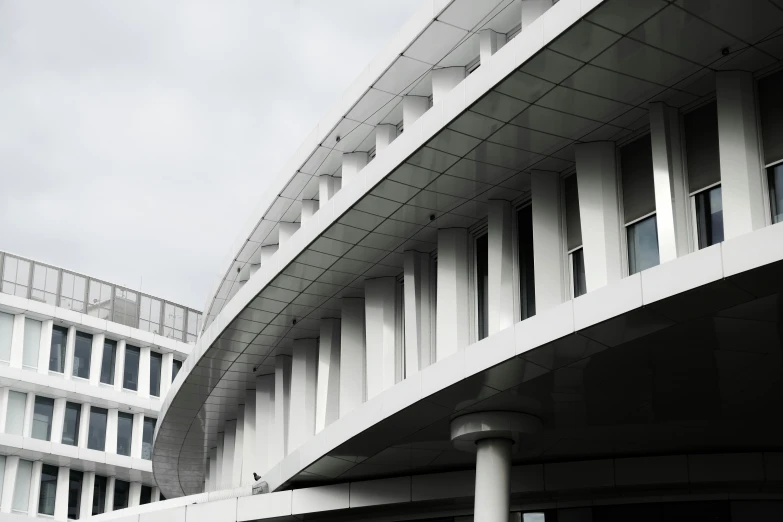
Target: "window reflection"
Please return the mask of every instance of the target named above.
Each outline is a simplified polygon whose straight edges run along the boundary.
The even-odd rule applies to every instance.
[[[166,302],[164,308],[164,328],[163,335],[166,337],[178,340],[183,340],[184,322],[184,309],[170,303]]]
[[[783,162],[767,169],[769,191],[772,223],[774,224],[783,221]]]
[[[67,309],[79,312],[85,312],[85,306],[86,278],[63,271],[62,276],[62,280],[60,302],[60,306]]]
[[[95,280],[90,280],[89,287],[87,311],[88,315],[94,316],[102,319],[111,320],[112,286]]]
[[[629,261],[629,273],[633,274],[659,264],[659,254],[657,232],[657,225],[656,216],[652,216],[627,226],[628,257]]]
[[[58,467],[50,465],[43,465],[41,475],[38,508],[38,513],[46,515],[54,515],[57,484]]]
[[[139,328],[145,331],[160,334],[161,332],[160,328],[161,304],[159,300],[142,295],[140,303],[140,317]]]
[[[138,327],[139,322],[138,313],[138,293],[125,289],[119,287],[115,287],[115,293],[113,313],[113,321],[134,328]]]
[[[200,326],[201,314],[197,313],[192,310],[188,310],[187,321],[187,342],[195,342],[197,339],[198,333]]]
[[[584,259],[584,255],[583,248],[580,248],[571,253],[572,274],[573,292],[574,297],[578,297],[586,293],[586,283]]]
[[[30,262],[6,254],[3,266],[2,288],[1,289],[3,293],[14,295],[27,298],[30,273]]]
[[[721,187],[718,186],[699,193],[695,195],[698,237],[699,249],[704,248],[722,242],[724,238],[723,223],[722,200]]]
[[[37,264],[34,265],[33,282],[31,293],[31,299],[41,301],[51,305],[55,305],[57,292],[58,280],[58,271],[53,268]]]

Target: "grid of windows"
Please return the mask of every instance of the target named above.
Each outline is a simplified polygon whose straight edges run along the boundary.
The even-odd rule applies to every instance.
[[[478,313],[477,317],[478,339],[482,339],[488,336],[489,331],[488,288],[488,234],[484,234],[476,238],[475,245],[476,278],[477,304]]]
[[[181,369],[183,363],[179,360],[175,359],[173,360],[172,369],[172,378],[171,376],[172,383]]]
[[[123,288],[115,287],[114,305],[113,316],[113,321],[122,324],[136,328],[139,323],[138,310],[138,306],[139,302],[137,293]]]
[[[695,196],[695,204],[697,228],[698,240],[698,245],[700,249],[722,242],[724,238],[723,229],[723,216],[721,186],[716,186],[698,193]]]
[[[130,484],[128,482],[120,480],[115,480],[114,496],[113,501],[113,510],[115,511],[121,509],[127,508],[129,503]]]
[[[32,288],[30,298],[36,300],[44,302],[51,305],[56,305],[59,274],[57,269],[38,264],[34,265]]]
[[[112,286],[95,280],[90,280],[89,285],[87,311],[88,315],[94,316],[102,319],[111,320],[112,298]]]
[[[83,480],[83,472],[75,470],[70,470],[69,477],[68,500],[68,506],[67,519],[79,519],[81,510],[81,499]]]
[[[13,435],[17,435],[21,436],[23,433],[25,417],[25,406],[27,398],[27,394],[25,393],[9,390],[7,402],[5,433]]]
[[[3,265],[2,284],[0,290],[4,293],[14,295],[21,297],[27,297],[29,285],[30,273],[30,261],[22,260],[6,254]]]
[[[163,335],[166,337],[178,340],[183,340],[184,324],[185,317],[184,313],[184,309],[180,307],[167,302],[164,307],[164,326]]]
[[[11,346],[13,330],[14,316],[11,314],[0,312],[0,361],[6,362],[10,362]]]
[[[139,328],[146,331],[159,334],[161,333],[160,325],[161,307],[161,301],[146,296],[142,296],[140,306],[140,317]]]
[[[532,205],[527,205],[519,210],[517,214],[520,291],[521,319],[526,319],[535,315],[536,311],[535,304],[535,287],[534,266],[533,233]]]
[[[62,274],[62,279],[60,301],[60,307],[79,312],[85,312],[86,278],[78,275],[63,271]]]

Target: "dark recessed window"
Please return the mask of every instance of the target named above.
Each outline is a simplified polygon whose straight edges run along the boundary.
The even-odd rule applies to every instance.
[[[521,311],[521,319],[526,319],[535,315],[535,287],[532,212],[532,205],[528,205],[518,211],[518,236],[519,258],[520,297]]]
[[[43,465],[41,475],[39,496],[38,509],[39,514],[49,515],[53,516],[55,507],[57,484],[58,468],[50,465]]]
[[[573,291],[574,297],[578,297],[586,293],[586,282],[583,247],[572,252],[571,256],[572,268]]]
[[[117,454],[119,455],[130,456],[131,452],[133,421],[133,415],[125,412],[119,412],[118,415],[117,438]]]
[[[100,382],[106,384],[114,385],[115,371],[116,347],[116,342],[112,340],[106,339],[104,342],[101,369]]]
[[[80,332],[76,332],[74,351],[73,372],[74,376],[82,378],[89,379],[92,344],[92,335]]]
[[[154,432],[156,424],[156,419],[147,417],[145,416],[143,426],[142,453],[142,459],[151,460],[152,454]]]
[[[129,493],[130,485],[128,482],[120,480],[115,480],[114,496],[113,501],[113,510],[115,511],[121,509],[127,508],[129,503]]]
[[[723,227],[722,196],[720,185],[695,194],[698,240],[698,244],[700,249],[722,242],[724,238]]]
[[[60,326],[54,326],[53,328],[50,352],[49,370],[60,373],[64,373],[66,344],[67,340],[68,329]]]
[[[629,270],[629,274],[633,274],[660,264],[658,244],[656,215],[647,218],[627,226],[627,235]]]
[[[96,475],[94,479],[92,515],[104,514],[106,502],[107,482],[107,477]]]
[[[105,443],[107,419],[107,410],[102,408],[90,407],[90,418],[88,434],[88,448],[100,451],[105,451]]]
[[[83,473],[75,470],[70,470],[69,481],[68,504],[68,510],[67,519],[80,519],[82,489],[83,481]]]
[[[65,407],[62,438],[61,443],[68,445],[76,446],[78,445],[81,405],[71,402],[67,402]]]
[[[150,504],[152,500],[152,488],[149,486],[142,485],[140,495],[140,505]]]
[[[154,352],[150,352],[150,395],[157,397],[160,396],[161,372],[162,364],[162,354]]]
[[[767,168],[772,223],[774,224],[783,221],[783,163]]]
[[[172,368],[172,382],[176,377],[182,366],[182,361],[174,359],[173,361]]]
[[[488,321],[489,317],[488,302],[488,234],[484,234],[476,239],[475,244],[476,281],[477,301],[478,315],[477,319],[478,333],[478,340],[482,339],[488,336]]]
[[[125,352],[125,359],[123,375],[123,387],[126,389],[136,391],[138,388],[138,378],[140,354],[140,350],[139,348],[127,345]]]
[[[34,409],[31,436],[33,438],[46,441],[50,440],[51,434],[54,399],[36,396],[34,403]]]

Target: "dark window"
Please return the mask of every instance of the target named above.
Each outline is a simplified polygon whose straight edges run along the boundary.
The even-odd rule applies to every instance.
[[[107,478],[103,476],[96,475],[94,479],[93,504],[92,507],[92,515],[96,515],[104,513],[106,502]]]
[[[75,403],[67,402],[65,408],[62,438],[61,443],[74,446],[78,444],[81,405]]]
[[[111,340],[106,339],[104,342],[101,369],[100,382],[106,384],[114,384],[114,379],[116,351],[116,342]]]
[[[150,394],[156,397],[160,397],[161,372],[162,364],[162,355],[151,351],[150,358]]]
[[[152,455],[153,439],[156,423],[156,419],[147,417],[145,416],[143,426],[142,453],[142,459],[151,460]]]
[[[115,511],[121,509],[127,508],[129,503],[129,493],[130,485],[128,482],[120,480],[115,480],[114,494],[113,503],[113,510]]]
[[[683,120],[686,154],[686,162],[688,174],[688,184],[690,192],[695,192],[720,181],[720,165],[717,104],[713,101],[685,115]]]
[[[127,345],[125,352],[125,359],[123,377],[123,388],[135,391],[138,389],[138,376],[139,368],[140,350],[139,348]]]
[[[758,81],[758,95],[759,115],[765,164],[770,164],[783,159],[783,120],[781,116],[783,112],[783,97],[779,96],[783,88],[783,70]]]
[[[140,501],[140,505],[150,504],[152,500],[152,488],[149,486],[141,485]]]
[[[119,455],[130,456],[131,452],[133,421],[133,415],[128,413],[120,412],[118,414],[117,437],[117,454]]]
[[[476,239],[475,245],[476,251],[475,259],[476,261],[476,282],[478,315],[478,340],[482,339],[488,336],[488,320],[489,316],[488,301],[488,234],[484,234]]]
[[[67,519],[80,519],[81,497],[83,481],[83,473],[75,470],[71,470],[70,473],[68,500],[68,512]]]
[[[520,296],[521,312],[521,319],[526,319],[535,315],[535,290],[533,237],[532,214],[532,205],[529,205],[519,210],[518,215],[518,235],[519,257]]]
[[[571,253],[572,261],[572,276],[574,297],[578,297],[586,293],[586,283],[583,248],[578,249]]]
[[[68,329],[63,327],[55,326],[53,328],[50,352],[49,370],[60,373],[64,372],[66,346]]]
[[[101,451],[105,451],[105,444],[107,417],[107,409],[91,407],[90,412],[90,418],[88,434],[88,448]]]
[[[31,437],[40,440],[49,441],[51,436],[52,421],[54,400],[50,398],[35,396],[34,408],[32,424]]]
[[[659,256],[657,232],[657,223],[656,216],[652,216],[635,223],[627,227],[628,256],[629,262],[629,273],[633,274],[659,264]]]
[[[582,245],[581,221],[579,203],[578,187],[576,174],[564,179],[564,191],[566,223],[567,249],[569,252]]]
[[[698,240],[698,245],[700,249],[722,242],[724,238],[723,231],[723,221],[722,204],[721,187],[718,186],[699,193],[695,195],[697,222]]]
[[[648,134],[620,148],[622,187],[624,222],[629,223],[647,215],[655,211],[654,182],[650,134]]]
[[[172,383],[176,377],[182,366],[182,361],[174,359],[173,361],[172,368]]]
[[[54,515],[55,504],[57,485],[58,468],[50,465],[43,465],[41,476],[38,509],[38,513],[48,515]]]
[[[771,215],[773,224],[783,221],[783,163],[767,168],[770,201]]]
[[[92,335],[80,332],[76,332],[76,336],[74,350],[73,375],[82,378],[89,379],[91,354],[92,348]]]

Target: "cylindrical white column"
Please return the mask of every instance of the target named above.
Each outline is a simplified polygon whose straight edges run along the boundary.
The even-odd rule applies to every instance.
[[[58,520],[67,520],[70,473],[70,468],[66,467],[59,467],[58,472],[55,501],[54,518]]]
[[[369,157],[367,152],[352,152],[350,153],[344,153],[342,159],[342,180],[347,183],[354,177],[367,165]]]
[[[429,99],[425,96],[403,96],[403,125],[404,129],[410,128],[429,108]]]
[[[311,219],[319,209],[319,201],[311,199],[307,199],[302,201],[301,222],[304,227],[304,224]]]
[[[494,334],[506,328],[513,326],[517,316],[514,310],[514,260],[512,230],[512,209],[510,201],[498,200],[491,200],[489,204],[488,225],[488,288],[489,334]]]
[[[395,301],[396,277],[383,277],[365,280],[365,284],[366,374],[367,399],[371,399],[395,384],[396,354],[396,346]]]
[[[272,465],[282,458],[282,451],[278,451],[274,443],[275,437],[275,374],[256,376],[255,403],[255,417],[256,421],[255,440],[256,452],[254,466],[250,471],[251,476],[254,472],[262,476]]]
[[[234,477],[233,471],[236,436],[237,419],[233,419],[225,421],[222,460],[221,481],[219,489],[229,489],[234,487],[232,482]]]
[[[73,363],[75,348],[76,330],[75,326],[69,326],[66,341],[66,349],[64,369],[64,377],[67,379],[71,379],[73,371]]]
[[[538,19],[542,15],[554,4],[553,0],[522,0],[522,5],[521,28],[523,30]]]
[[[320,335],[318,363],[316,409],[316,423],[315,429],[318,433],[338,418],[339,414],[340,347],[341,324],[339,319],[333,318],[322,318],[320,322]]]
[[[362,404],[365,400],[366,393],[365,382],[365,308],[364,299],[358,298],[342,298],[341,340],[339,402],[339,414],[341,418]]]
[[[561,193],[561,179],[557,173],[542,171],[533,171],[531,175],[533,244],[535,293],[536,310],[540,312],[560,304],[564,301],[566,293],[565,265],[566,261],[562,228]]]
[[[437,321],[436,360],[439,361],[468,347],[470,334],[469,270],[468,249],[468,230],[463,228],[451,228],[438,230],[437,300]]]
[[[273,466],[288,454],[288,437],[290,414],[291,382],[292,358],[287,355],[276,355],[275,360],[274,426],[270,444],[270,460],[269,465]]]
[[[116,347],[115,364],[114,387],[116,391],[122,391],[123,381],[124,364],[125,360],[126,342],[125,340],[119,340]]]
[[[91,349],[91,359],[89,377],[90,384],[94,386],[98,386],[100,381],[100,376],[102,364],[103,353],[103,349],[105,342],[105,334],[99,333],[93,335]]]
[[[300,227],[300,223],[290,222],[280,222],[279,227],[278,234],[279,232],[278,242],[281,247],[287,242]]]
[[[445,96],[466,78],[466,67],[446,67],[432,70],[432,78],[433,104],[438,104]]]
[[[390,124],[380,124],[375,127],[376,135],[376,154],[378,154],[386,148],[397,136],[397,129],[396,125]]]
[[[83,475],[83,479],[81,495],[79,519],[89,518],[92,514],[92,509],[94,492],[95,476],[95,472],[89,471],[85,471]]]
[[[404,325],[406,375],[412,375],[430,365],[433,361],[433,314],[434,294],[431,287],[432,258],[430,254],[409,250],[404,252],[404,283],[403,287],[404,295]]]
[[[25,324],[25,314],[16,314],[14,317],[12,332],[11,347],[9,366],[15,368],[21,368],[23,359],[24,328]]]
[[[252,473],[257,472],[256,467],[257,463],[256,450],[256,389],[246,389],[243,419],[242,463],[240,485],[252,485],[254,482]]]
[[[138,371],[138,396],[146,398],[150,396],[150,362],[151,356],[149,347],[142,347],[140,350],[140,357]]]
[[[315,433],[317,360],[317,339],[296,339],[293,344],[292,359],[288,446],[289,453],[295,450]]]
[[[38,366],[38,373],[43,374],[48,374],[49,360],[53,330],[53,320],[44,320],[42,323],[41,338],[39,347]]]
[[[319,208],[324,206],[334,195],[336,191],[335,184],[335,179],[333,176],[324,174],[324,175],[319,176]]]
[[[490,438],[476,441],[477,451],[475,493],[474,520],[485,522],[507,522],[509,517],[511,450],[513,441],[505,438]]]

